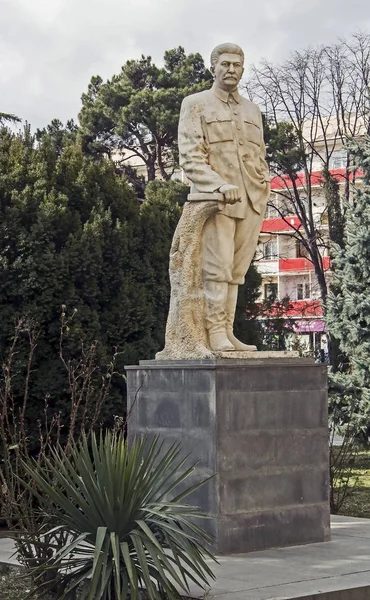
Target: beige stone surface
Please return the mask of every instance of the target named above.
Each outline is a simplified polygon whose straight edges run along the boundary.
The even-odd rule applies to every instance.
[[[201,250],[203,226],[208,217],[219,211],[218,201],[204,201],[192,204],[186,203],[174,235],[170,253],[170,262],[169,266],[171,290],[170,306],[166,329],[166,336],[165,349],[156,355],[156,359],[199,359],[212,358],[214,355],[208,346],[204,317],[204,297],[201,264]]]
[[[260,359],[270,359],[293,358],[299,358],[299,353],[295,351],[258,351],[248,352],[232,351],[230,352],[215,352],[214,356],[218,358],[229,359],[252,359],[256,360]]]
[[[258,106],[238,93],[237,87],[244,70],[244,54],[240,47],[233,44],[224,44],[215,48],[211,55],[211,70],[215,78],[213,88],[185,97],[181,108],[178,135],[180,164],[192,185],[188,200],[175,233],[170,253],[170,270],[171,295],[164,350],[156,355],[156,359],[199,359],[214,357],[214,350],[245,349],[244,345],[233,336],[232,327],[234,320],[238,285],[243,283],[257,244],[258,236],[270,191],[270,178],[266,161],[261,112]]]
[[[259,213],[263,212],[270,192],[270,179],[268,167],[265,158],[265,148],[261,112],[258,106],[242,96],[235,90],[232,95],[233,103],[228,101],[230,94],[224,91],[215,83],[211,89],[191,95],[185,98],[182,105],[179,124],[179,147],[180,163],[192,185],[190,194],[215,192],[225,184],[237,186],[240,194],[240,202],[225,205],[222,212],[229,217],[246,218],[249,202],[253,205],[254,210]]]
[[[209,193],[189,193],[187,199],[189,201],[198,201],[196,202],[203,201],[209,201],[210,197]],[[215,192],[213,193],[212,194],[212,199],[224,202],[225,199],[223,194]],[[219,208],[222,210],[222,204]]]

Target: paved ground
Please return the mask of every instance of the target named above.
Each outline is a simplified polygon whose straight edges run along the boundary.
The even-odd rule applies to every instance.
[[[332,517],[332,540],[328,542],[253,553],[245,555],[221,557],[215,569],[216,581],[211,585],[210,596],[226,600],[276,600],[304,598],[317,598],[316,594],[364,587],[368,587],[367,591],[358,589],[358,594],[329,595],[322,598],[336,598],[340,600],[370,598],[370,520],[344,517]]]
[[[328,542],[253,553],[245,555],[219,557],[219,565],[215,566],[216,581],[212,585],[207,597],[214,597],[223,600],[286,600],[290,599],[309,600],[321,599],[326,600],[361,600],[370,599],[370,519],[358,519],[346,517],[332,517],[332,540]],[[7,539],[0,539],[0,561],[8,562],[12,551],[12,541]],[[199,590],[193,589],[192,594],[201,595]],[[343,590],[351,590],[348,594]]]
[[[12,556],[13,552],[14,552],[14,548],[12,540],[6,538],[0,537],[0,563],[6,563],[17,564],[17,562],[14,556]]]

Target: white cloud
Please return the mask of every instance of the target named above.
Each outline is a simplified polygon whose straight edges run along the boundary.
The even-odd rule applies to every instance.
[[[25,64],[25,60],[19,51],[10,44],[6,42],[0,41],[0,86],[4,87],[11,85],[15,78],[19,77],[24,72]]]
[[[63,0],[15,0],[17,5],[36,22],[40,25],[48,25],[54,22],[61,12],[64,4]]]
[[[366,30],[370,25],[370,6],[367,0],[352,0],[349,11],[348,0],[260,0],[259,2],[239,0],[2,0],[0,31],[0,110],[15,113],[31,122],[34,127],[43,126],[55,117],[65,120],[76,116],[80,108],[80,96],[86,89],[92,75],[99,74],[106,79],[119,71],[122,64],[128,59],[150,54],[159,63],[166,49],[181,45],[189,52],[199,51],[207,59],[214,45],[229,40],[240,44],[245,51],[247,62],[255,62],[264,57],[270,60],[280,60],[290,51],[312,45],[334,42],[338,36],[349,36],[358,29]]]

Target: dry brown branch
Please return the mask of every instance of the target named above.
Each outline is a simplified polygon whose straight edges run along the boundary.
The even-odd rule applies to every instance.
[[[116,350],[104,373],[100,372],[97,365],[97,342],[81,346],[79,355],[73,359],[66,358],[65,347],[67,333],[75,313],[67,318],[64,308],[62,314],[59,352],[62,363],[66,369],[69,386],[69,421],[66,425],[67,436],[62,435],[64,430],[59,411],[50,416],[51,397],[47,396],[44,403],[44,417],[37,422],[38,438],[35,452],[35,440],[29,435],[26,419],[32,381],[32,372],[37,346],[38,329],[36,324],[21,318],[16,325],[13,339],[2,368],[0,380],[0,445],[2,453],[0,468],[0,518],[6,522],[10,535],[14,537],[19,560],[28,567],[43,564],[66,544],[66,536],[62,529],[56,529],[46,536],[46,532],[53,523],[53,516],[42,514],[35,503],[33,492],[20,482],[30,480],[23,466],[34,457],[39,468],[44,468],[44,459],[48,455],[51,445],[62,445],[64,453],[68,453],[73,440],[91,432],[94,428],[100,425],[101,412],[109,393],[112,377],[118,374],[115,367],[118,354]],[[20,402],[14,390],[13,381],[22,369],[22,365],[17,363],[18,349],[23,340],[27,341],[28,351],[24,367],[23,394]],[[50,575],[51,579],[57,575],[51,571]],[[43,544],[35,543],[42,538]]]

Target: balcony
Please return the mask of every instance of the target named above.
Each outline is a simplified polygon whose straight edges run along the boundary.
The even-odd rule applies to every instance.
[[[320,299],[305,299],[307,300],[291,301],[290,300],[283,315],[282,314],[281,304],[272,305],[269,310],[264,312],[264,317],[274,317],[283,316],[289,318],[319,318],[323,316],[323,307]]]
[[[279,260],[277,259],[262,259],[260,260],[259,260],[254,263],[257,268],[258,272],[262,275],[268,275],[277,274],[279,270]]]
[[[293,328],[296,333],[306,334],[310,333],[323,332],[325,331],[325,322],[323,318],[323,309],[321,300],[312,300],[308,300],[294,301],[290,302],[285,312],[281,313],[281,306],[276,307],[273,305],[270,310],[263,315],[261,319],[278,317],[290,319],[294,321]]]
[[[290,216],[283,218],[277,218],[265,219],[262,224],[261,233],[264,234],[275,234],[281,232],[293,232],[302,227],[301,226],[301,222],[298,216]]]
[[[300,257],[299,258],[279,259],[279,272],[282,274],[305,273],[311,271],[311,273],[314,269],[313,263],[306,258]],[[330,270],[330,257],[326,256],[322,258],[324,271]]]

